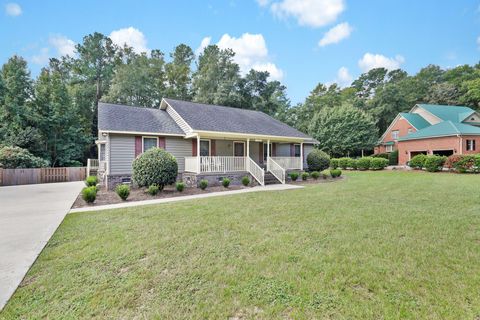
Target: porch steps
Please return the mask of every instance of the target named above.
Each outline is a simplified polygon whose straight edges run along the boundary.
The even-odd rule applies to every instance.
[[[264,179],[265,185],[278,184],[282,183],[270,172],[266,171],[265,172]]]

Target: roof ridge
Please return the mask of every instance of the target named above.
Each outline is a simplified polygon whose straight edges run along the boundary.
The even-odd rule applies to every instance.
[[[102,105],[113,105],[121,107],[134,108],[144,109],[155,110],[160,110],[159,107],[151,107],[135,105],[131,105],[115,103],[105,102],[99,102],[99,106]]]
[[[198,102],[183,100],[168,98],[163,98],[166,100],[171,100],[179,102],[183,102],[187,103],[204,105],[207,106],[224,108],[240,110],[251,112],[260,113],[267,115],[269,115],[261,111],[257,110],[248,109],[236,107],[222,105],[218,105],[209,103]]]

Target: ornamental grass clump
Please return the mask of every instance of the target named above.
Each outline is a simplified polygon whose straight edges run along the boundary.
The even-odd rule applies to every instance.
[[[208,180],[204,179],[202,179],[201,181],[200,179],[199,186],[202,190],[205,190],[207,188],[208,184]]]
[[[250,183],[250,178],[248,176],[244,176],[241,181],[244,186],[248,186]]]
[[[183,182],[177,182],[176,185],[176,190],[180,192],[183,192],[185,188],[185,183]]]

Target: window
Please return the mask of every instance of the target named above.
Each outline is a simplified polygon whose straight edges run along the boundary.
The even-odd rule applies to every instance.
[[[300,157],[301,152],[300,150],[300,146],[301,148],[300,144],[294,144],[294,156],[296,157]]]
[[[414,132],[413,128],[409,128],[408,130],[408,134],[412,133],[413,132]]]
[[[234,156],[237,157],[244,157],[245,155],[245,143],[243,142],[235,142],[233,143],[234,149]]]
[[[210,140],[200,140],[200,156],[210,156]]]
[[[397,140],[399,137],[399,131],[397,130],[395,130],[391,132],[392,138],[392,139]]]
[[[466,143],[466,147],[467,151],[475,151],[475,140],[468,140],[467,138]]]
[[[263,155],[265,161],[267,158],[267,145],[265,142],[263,145]],[[269,157],[273,156],[272,155],[272,145],[270,142],[269,149]]]
[[[393,145],[387,145],[386,148],[386,152],[393,152]]]
[[[100,143],[99,159],[99,161],[105,161],[105,143],[102,143],[101,145]]]
[[[152,148],[157,147],[158,139],[155,137],[143,137],[143,152],[144,152]]]

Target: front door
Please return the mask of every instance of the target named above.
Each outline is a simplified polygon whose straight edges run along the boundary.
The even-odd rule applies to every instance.
[[[234,142],[234,156],[237,157],[244,157],[245,155],[245,143],[243,142]]]

